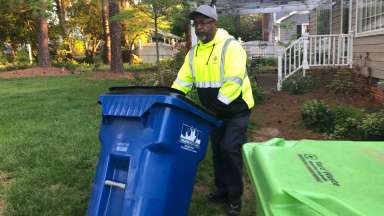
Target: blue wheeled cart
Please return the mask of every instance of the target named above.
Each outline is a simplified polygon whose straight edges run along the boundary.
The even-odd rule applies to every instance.
[[[204,158],[208,144],[210,131],[221,124],[214,116],[186,99],[182,93],[173,89],[161,87],[113,87],[110,92],[99,97],[99,102],[102,106],[102,119],[99,137],[102,147],[98,163],[88,210],[88,216],[182,216],[187,214],[196,174],[198,163]]]

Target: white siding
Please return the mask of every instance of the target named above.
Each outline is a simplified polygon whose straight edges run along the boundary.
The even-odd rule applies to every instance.
[[[384,34],[380,35],[359,37],[354,38],[353,58],[353,62],[355,66],[359,66],[357,68],[358,72],[362,74],[368,76],[371,72],[371,76],[382,79],[384,79]],[[356,21],[355,23],[356,15],[356,0],[353,1],[352,25],[352,29],[355,30]]]

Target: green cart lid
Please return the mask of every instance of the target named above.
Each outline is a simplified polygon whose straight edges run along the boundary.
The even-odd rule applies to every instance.
[[[248,143],[243,146],[243,152],[245,163],[257,198],[257,215],[296,216],[305,216],[324,215],[328,216],[339,215],[353,216],[358,215],[375,216],[384,215],[384,142],[326,141],[305,140],[295,141],[287,141],[283,139],[276,138],[262,143]]]

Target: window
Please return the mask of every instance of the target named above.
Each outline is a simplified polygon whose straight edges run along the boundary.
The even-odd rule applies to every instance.
[[[297,25],[296,28],[296,32],[297,38],[296,39],[300,38],[302,34],[302,25],[300,24],[301,25]]]
[[[342,34],[348,34],[349,32],[349,18],[350,14],[349,12],[350,4],[350,0],[342,0],[342,4],[341,13],[342,14],[341,19],[342,24],[341,26],[341,30]]]
[[[330,22],[331,24],[331,3],[330,1],[326,1],[320,5],[317,9],[316,11],[317,13],[317,34],[320,35],[326,35],[330,34],[331,27]]]
[[[357,0],[357,11],[358,15],[357,24],[357,33],[383,33],[384,31],[384,0]]]

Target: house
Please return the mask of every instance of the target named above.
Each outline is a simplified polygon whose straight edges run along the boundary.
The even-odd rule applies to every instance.
[[[159,45],[159,56],[160,60],[167,59],[168,59],[175,55],[179,50],[180,49],[178,49],[180,45],[181,37],[178,36],[165,31],[159,30],[158,29],[158,33],[157,37],[153,32],[150,37],[149,43],[142,44],[140,40],[139,41],[138,49],[136,53],[140,58],[142,63],[156,63],[157,59],[156,44],[156,38],[160,39],[159,40],[158,47]]]
[[[278,53],[278,89],[281,89],[282,82],[295,73],[301,73],[305,75],[307,70],[313,68],[321,69],[330,67],[337,68],[349,68],[355,72],[368,78],[371,88],[376,88],[383,93],[382,100],[384,103],[384,0],[269,0],[204,0],[205,3],[215,3],[218,13],[224,15],[241,15],[253,13],[273,14],[276,18],[276,13],[291,13],[295,11],[310,11],[308,21],[308,30],[309,34],[304,33],[300,38],[291,42],[285,49]]]
[[[351,47],[352,51],[351,60],[354,71],[368,77],[373,78],[372,86],[384,80],[384,0],[329,0],[323,2],[310,13],[310,20],[309,31],[311,35],[335,35],[348,34],[352,35],[353,43]]]
[[[370,90],[374,93],[375,97],[384,103],[384,0],[322,0],[315,8],[310,11],[309,18],[309,32],[290,44],[280,55],[279,60],[279,79],[278,88],[281,88],[282,81],[294,74],[302,71],[304,75],[308,69],[313,68],[343,67],[350,68],[356,73],[360,74],[368,78]]]
[[[281,17],[274,22],[274,29],[273,31],[275,36],[275,40],[277,43],[284,44],[289,44],[290,42],[295,40],[301,37],[303,33],[304,33],[308,32],[309,20],[309,11],[292,11],[286,15]]]

